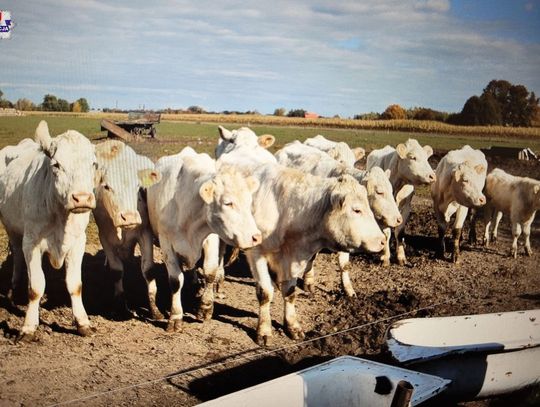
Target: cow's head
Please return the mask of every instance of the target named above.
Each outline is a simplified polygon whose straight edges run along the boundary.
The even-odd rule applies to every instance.
[[[344,142],[335,142],[333,147],[326,151],[326,153],[339,162],[349,167],[355,167],[358,163],[365,155],[365,151],[363,148],[359,147],[352,149]]]
[[[223,239],[226,243],[243,249],[252,247],[261,243],[262,239],[261,233],[256,224],[252,212],[253,193],[259,188],[259,181],[251,176],[245,177],[231,167],[226,167],[221,170],[211,179],[202,184],[199,190],[199,194],[207,206],[206,211],[207,221],[211,229]]]
[[[239,148],[251,148],[249,149],[262,148],[267,149],[273,145],[275,141],[274,136],[268,134],[257,136],[251,129],[244,127],[237,129],[231,131],[221,126],[218,127],[220,137],[215,152],[216,158],[219,158],[222,154],[229,153]]]
[[[50,137],[48,126],[45,121],[41,121],[36,129],[35,140],[47,158],[45,164],[49,166],[48,173],[52,176],[54,188],[52,192],[56,197],[57,201],[68,211],[75,213],[83,213],[95,208],[96,203],[93,191],[95,180],[97,165],[94,146],[86,137],[74,130],[70,130],[54,138]]]
[[[117,231],[119,238],[121,238],[122,229],[131,229],[141,224],[142,220],[138,209],[141,197],[140,190],[149,187],[161,179],[161,173],[155,169],[153,163],[146,157],[136,154],[132,148],[119,141],[107,141],[96,145],[97,160],[99,165],[100,179],[96,189],[97,207],[105,210]]]
[[[362,183],[366,188],[369,203],[375,217],[380,224],[389,227],[396,227],[402,223],[402,218],[395,199],[393,195],[393,190],[389,179],[390,175],[390,170],[384,171],[379,167],[372,167],[365,175]]]
[[[396,147],[396,151],[399,158],[398,169],[399,175],[414,185],[431,184],[436,180],[436,176],[427,159],[434,153],[431,147],[426,145],[422,148],[416,139],[409,139],[406,143],[400,144]]]
[[[336,182],[330,193],[330,208],[325,217],[324,222],[331,238],[337,244],[331,249],[346,251],[353,251],[357,250],[361,247],[372,252],[378,252],[382,250],[385,244],[385,237],[377,223],[369,206],[366,188],[361,185],[352,177],[348,175],[344,175],[336,180]]]
[[[453,170],[452,175],[451,186],[455,199],[459,204],[470,208],[475,207],[480,207],[486,204],[486,198],[482,191],[484,187],[486,179],[486,167],[482,164],[472,165],[467,161],[460,164]]]

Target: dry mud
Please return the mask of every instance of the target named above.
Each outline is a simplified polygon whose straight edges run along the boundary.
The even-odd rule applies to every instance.
[[[194,317],[197,278],[188,279],[182,295],[186,313],[183,332],[173,334],[165,333],[165,321],[150,321],[141,316],[125,321],[116,321],[108,311],[112,290],[103,252],[96,242],[89,242],[83,264],[84,303],[97,332],[93,337],[78,337],[74,328],[63,272],[47,269],[47,297],[42,306],[38,342],[16,344],[14,339],[23,323],[25,304],[12,305],[6,296],[9,287],[11,264],[6,237],[2,230],[0,260],[0,406],[44,406],[57,404],[101,406],[187,406],[262,382],[341,355],[354,355],[393,364],[385,349],[385,335],[388,325],[399,318],[420,316],[440,316],[528,309],[540,307],[540,223],[535,221],[532,234],[533,257],[526,257],[522,246],[518,260],[509,257],[511,237],[508,222],[503,220],[499,241],[487,250],[479,244],[463,244],[461,261],[457,264],[435,257],[437,228],[428,195],[425,190],[415,197],[412,215],[407,230],[407,251],[411,266],[403,268],[394,264],[387,268],[378,265],[375,256],[361,255],[352,258],[351,277],[358,296],[350,300],[342,293],[335,254],[325,253],[319,255],[316,262],[317,276],[316,291],[311,295],[300,295],[296,308],[306,333],[306,343],[297,343],[287,338],[282,325],[282,301],[277,294],[273,304],[274,340],[270,348],[259,348],[254,341],[258,310],[253,281],[242,258],[228,270],[224,286],[225,298],[217,300],[212,320],[200,324]],[[126,289],[130,306],[144,314],[144,286],[136,260],[125,277]],[[537,389],[504,398],[459,404],[469,406],[538,405],[539,395]],[[540,165],[535,162],[520,162],[516,160],[497,160],[489,163],[514,173],[540,179]],[[159,263],[156,268],[161,290],[158,301],[164,310],[168,307],[165,268]],[[432,158],[434,166],[439,155]]]

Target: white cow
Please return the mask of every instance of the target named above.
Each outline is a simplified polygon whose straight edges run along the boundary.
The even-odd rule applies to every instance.
[[[169,277],[172,295],[171,313],[167,331],[177,331],[181,329],[183,313],[180,297],[180,293],[183,283],[183,270],[192,269],[200,258],[204,240],[213,232],[228,244],[245,249],[261,243],[261,233],[256,224],[251,211],[253,193],[259,186],[259,182],[253,177],[244,177],[238,172],[231,169],[216,170],[215,161],[206,154],[198,154],[192,149],[187,147],[178,154],[161,158],[156,164],[156,169],[162,173],[162,180],[148,189],[147,196],[149,217],[153,232],[158,238]],[[204,277],[213,279],[216,275]]]
[[[273,296],[273,284],[270,269],[275,277],[274,282],[279,288],[284,299],[284,319],[287,330],[293,339],[298,339],[304,336],[301,326],[296,317],[295,304],[297,280],[310,268],[316,254],[324,248],[339,251],[355,251],[361,248],[375,253],[383,249],[385,240],[369,206],[366,189],[350,176],[346,175],[339,178],[323,178],[274,164],[265,164],[251,170],[261,183],[254,197],[254,215],[258,226],[262,233],[262,244],[245,252],[252,273],[257,283],[257,295],[260,307],[257,335],[258,344],[268,344],[272,333],[271,326],[270,306]]]
[[[113,275],[115,286],[114,295],[115,313],[121,318],[132,316],[126,306],[122,281],[124,270],[124,264],[133,258],[136,243],[147,250],[141,253],[141,269],[148,286],[149,308],[152,318],[159,319],[163,317],[156,306],[156,283],[151,271],[153,264],[152,241],[142,244],[141,240],[152,236],[142,231],[149,227],[145,195],[145,189],[159,181],[161,176],[159,171],[155,170],[153,162],[145,156],[139,155],[130,147],[119,141],[114,140],[101,143],[96,146],[96,152],[101,178],[96,191],[96,207],[93,212],[99,232],[99,237],[107,258],[108,265]]]
[[[411,210],[411,202],[414,195],[414,187],[420,185],[430,184],[434,182],[436,178],[435,174],[427,159],[433,154],[432,148],[427,145],[422,148],[416,139],[409,139],[404,143],[400,144],[395,148],[388,146],[378,150],[374,150],[368,155],[366,168],[369,170],[376,166],[380,167],[384,170],[390,170],[390,179],[397,205],[401,212],[403,223],[394,229],[394,233],[396,240],[397,258],[398,264],[403,265],[407,262],[403,235],[406,223],[409,217]],[[387,243],[385,252],[382,257],[383,264],[388,265],[390,262],[390,253],[388,243]],[[389,242],[392,231],[388,228],[385,228],[384,232]]]
[[[274,144],[275,140],[274,136],[266,134],[266,135],[257,136],[251,129],[244,127],[237,129],[231,131],[221,126],[218,127],[220,137],[215,152],[216,159],[220,158],[223,155],[239,149],[244,149],[251,153],[255,152],[257,157],[253,158],[255,162],[260,162],[261,159],[265,161],[272,160],[268,157],[273,156],[266,150]]]
[[[45,289],[45,279],[42,267],[42,255],[47,253],[52,266],[58,270],[65,263],[67,288],[71,298],[73,313],[78,333],[84,336],[93,332],[82,302],[81,266],[86,240],[85,230],[89,221],[90,211],[96,206],[94,190],[97,164],[94,147],[86,137],[74,130],[70,130],[54,138],[50,137],[47,122],[41,121],[36,130],[35,141],[39,147],[27,142],[21,147],[30,151],[17,153],[0,174],[0,218],[6,229],[14,256],[13,290],[21,283],[26,262],[29,279],[29,302],[20,339],[32,340],[39,323],[39,304]]]
[[[453,262],[457,262],[459,258],[459,248],[462,228],[468,213],[469,208],[478,208],[486,204],[486,198],[482,192],[486,180],[487,162],[483,153],[479,150],[472,149],[470,146],[466,145],[459,150],[453,150],[447,153],[438,164],[436,171],[437,181],[431,185],[431,191],[438,227],[440,243],[440,256],[444,258],[445,248],[445,234],[452,215],[456,215],[453,227]]]
[[[334,159],[324,152],[318,149],[296,141],[286,145],[274,155],[280,164],[309,173],[325,177],[337,177],[347,174],[353,177],[366,188],[369,203],[375,217],[381,227],[395,227],[402,223],[401,215],[393,196],[392,189],[389,179],[389,170],[385,173],[380,167],[374,167],[369,171],[363,171],[343,164]],[[338,256],[342,283],[345,291],[348,296],[356,295],[351,283],[349,273],[349,252],[340,252]],[[312,291],[314,286],[314,269],[310,269],[304,277],[304,284],[307,291]]]
[[[272,335],[271,326],[270,306],[273,296],[273,283],[279,287],[285,301],[285,324],[291,337],[297,339],[304,335],[295,313],[296,281],[311,267],[317,252],[324,248],[335,250],[355,251],[362,247],[367,250],[377,252],[384,246],[384,237],[374,218],[368,202],[366,189],[349,175],[336,178],[323,178],[277,164],[275,157],[266,155],[261,146],[254,146],[250,149],[234,145],[226,154],[221,155],[217,162],[220,167],[233,167],[242,171],[245,175],[252,174],[260,181],[261,185],[254,195],[254,216],[263,238],[261,245],[245,251],[252,274],[257,283],[257,295],[260,307],[257,335],[257,343],[268,344]]]
[[[486,222],[484,240],[486,247],[490,242],[490,227],[494,221],[493,236],[493,240],[496,240],[498,226],[503,214],[509,215],[512,226],[512,234],[513,238],[511,254],[515,259],[517,257],[518,239],[523,231],[525,238],[525,246],[526,254],[530,256],[532,252],[530,240],[531,225],[533,221],[537,210],[540,209],[540,181],[531,178],[514,176],[500,169],[495,169],[486,177],[485,194],[487,199],[487,203],[484,209]]]
[[[352,149],[344,142],[337,142],[327,139],[321,135],[317,135],[316,137],[305,139],[304,144],[318,149],[325,152],[333,158],[345,165],[349,167],[354,167],[357,162],[365,156],[365,151],[363,148],[359,147]]]

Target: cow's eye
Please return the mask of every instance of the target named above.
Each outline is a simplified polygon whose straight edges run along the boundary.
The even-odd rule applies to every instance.
[[[112,189],[110,185],[106,184],[104,184],[103,187],[106,191],[111,191]]]
[[[93,162],[93,167],[96,171],[98,168],[98,163],[97,162]]]
[[[354,213],[358,214],[362,214],[362,209],[358,207],[353,207],[353,209]]]
[[[233,207],[233,203],[234,202],[230,201],[227,200],[223,202],[224,205],[229,207]]]
[[[382,190],[378,190],[376,191],[377,195],[383,196],[384,195],[384,191]]]
[[[411,155],[410,160],[415,161],[416,161],[417,157],[416,159],[416,156],[412,156]]]
[[[61,168],[61,166],[58,161],[57,161],[53,159],[52,161],[51,159],[51,166],[56,170],[62,169]]]

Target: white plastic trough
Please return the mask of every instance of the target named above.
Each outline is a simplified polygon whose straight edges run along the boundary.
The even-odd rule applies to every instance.
[[[285,376],[200,404],[201,407],[236,407],[249,406],[266,407],[285,406],[289,407],[302,406],[347,406],[355,406],[386,407],[390,406],[394,397],[398,382],[405,380],[413,386],[413,390],[410,405],[414,406],[436,395],[442,391],[449,385],[450,381],[429,375],[349,356],[344,356]],[[377,387],[383,388],[383,391],[375,391]]]
[[[412,369],[431,374],[452,380],[452,384],[445,393],[455,398],[466,399],[489,397],[515,391],[527,386],[540,384],[540,310],[522,311],[450,317],[408,319],[397,322],[389,328],[387,341],[388,347],[394,358]]]

